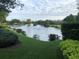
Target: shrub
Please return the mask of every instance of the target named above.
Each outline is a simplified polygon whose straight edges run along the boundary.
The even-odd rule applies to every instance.
[[[62,32],[64,41],[66,39],[73,39],[78,40],[79,38],[79,24],[62,24]]]
[[[49,41],[57,40],[58,39],[58,35],[54,34],[50,34],[49,37]]]
[[[25,33],[26,32],[22,31],[22,29],[15,29],[17,33],[21,33],[25,35]]]
[[[2,48],[14,45],[15,44],[19,43],[18,36],[10,31],[8,30],[6,30],[0,29],[0,48]]]
[[[79,29],[74,29],[69,31],[70,39],[77,40],[79,40]]]
[[[63,51],[63,53],[64,59],[79,59],[79,41],[70,40],[66,40],[66,41],[61,42],[60,47],[61,47],[61,51]]]
[[[8,23],[1,23],[0,26],[0,28],[7,29],[5,28],[9,28],[7,24]]]
[[[73,39],[78,40],[79,38],[79,25],[78,21],[79,19],[78,20],[77,16],[76,16],[70,15],[66,17],[63,21],[63,22],[61,26],[62,34],[63,34],[63,38],[64,40],[67,39]],[[79,18],[79,14],[78,16]]]
[[[39,35],[35,34],[33,37],[34,39],[39,40]]]

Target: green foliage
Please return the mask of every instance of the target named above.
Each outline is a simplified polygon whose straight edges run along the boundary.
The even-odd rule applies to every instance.
[[[79,40],[79,29],[74,29],[69,31],[69,36],[70,34],[69,38],[75,40]]]
[[[60,47],[61,47],[61,51],[63,51],[63,53],[64,59],[79,59],[79,41],[75,41],[68,39],[70,40],[68,40],[61,42]]]
[[[78,19],[79,21],[78,17],[71,15],[67,17],[63,20],[63,24],[61,26],[62,33],[63,35],[63,39],[73,39],[78,40],[79,38],[79,28]],[[77,14],[77,16],[78,16],[78,15]]]
[[[79,38],[79,24],[64,24],[63,23],[62,28],[63,39],[73,39],[78,40]]]
[[[44,21],[40,20],[32,23],[35,25],[41,25],[45,27],[48,27],[52,24],[54,24],[53,21],[49,20]]]
[[[27,19],[26,24],[31,24],[32,22],[32,20],[31,19]]]
[[[18,25],[19,24],[20,26],[21,22],[19,19],[13,19],[10,21],[8,21],[8,24],[13,25]]]
[[[14,30],[18,33],[23,33],[21,34],[25,35],[25,32],[21,29],[16,29]]]
[[[76,17],[77,24],[79,24],[79,12],[78,15]]]
[[[9,28],[7,24],[8,23],[1,23],[0,26],[0,28],[7,29]]]
[[[23,4],[22,4],[17,0],[0,0],[0,10],[4,10],[8,12],[9,12],[11,8],[15,8],[17,6],[23,6]]]
[[[63,23],[64,21],[64,24],[74,24],[78,21],[76,21],[76,16],[73,16],[72,14],[68,16],[64,19]]]
[[[59,28],[61,27],[57,25],[61,25],[62,21],[58,21],[46,20],[37,20],[39,21],[35,21],[33,22],[34,26],[37,25],[41,25],[45,27],[54,27]]]
[[[58,49],[60,41],[46,42],[41,41],[32,39],[25,36],[21,34],[18,34],[19,39],[21,42],[21,44],[17,47],[15,46],[12,48],[0,49],[0,59],[61,59],[60,55],[61,57],[61,55]]]
[[[59,36],[55,34],[50,34],[49,37],[49,41],[52,41],[60,39],[59,38]]]
[[[1,12],[0,10],[0,23],[2,23],[6,22],[6,18],[8,15],[8,13],[7,12],[2,10]]]
[[[11,46],[18,43],[19,41],[17,35],[10,31],[5,29],[0,29],[0,48],[2,48],[6,47]]]

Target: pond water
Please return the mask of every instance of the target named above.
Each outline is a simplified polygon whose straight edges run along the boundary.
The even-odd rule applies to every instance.
[[[26,35],[29,37],[33,38],[35,36],[33,35],[38,35],[40,40],[44,41],[48,41],[49,37],[47,37],[51,34],[56,34],[61,37],[58,38],[61,40],[62,40],[62,38],[61,29],[59,29],[52,27],[44,27],[40,25],[35,26],[31,25],[32,26],[25,25],[23,26],[13,26],[13,28],[19,29],[23,29],[21,30],[25,31]]]

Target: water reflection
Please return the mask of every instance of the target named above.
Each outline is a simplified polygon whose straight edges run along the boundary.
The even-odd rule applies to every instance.
[[[24,26],[20,26],[18,27],[14,26],[14,28],[19,29],[21,29],[27,33],[25,34],[29,37],[32,37],[33,39],[34,35],[38,35],[40,40],[44,41],[48,41],[49,37],[47,37],[51,34],[57,34],[58,35],[60,40],[62,39],[62,37],[61,30],[53,27],[47,27],[47,28],[40,25],[35,26],[31,25],[32,26],[25,25]]]

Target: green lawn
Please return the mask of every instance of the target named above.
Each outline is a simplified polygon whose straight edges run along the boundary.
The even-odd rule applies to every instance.
[[[0,59],[62,59],[61,56],[61,54],[59,50],[59,45],[60,41],[46,42],[41,41],[37,40],[32,40],[34,39],[28,38],[26,37],[21,34],[19,34],[19,36],[21,43],[19,47],[17,48],[5,48],[7,49],[4,48],[0,49]]]

